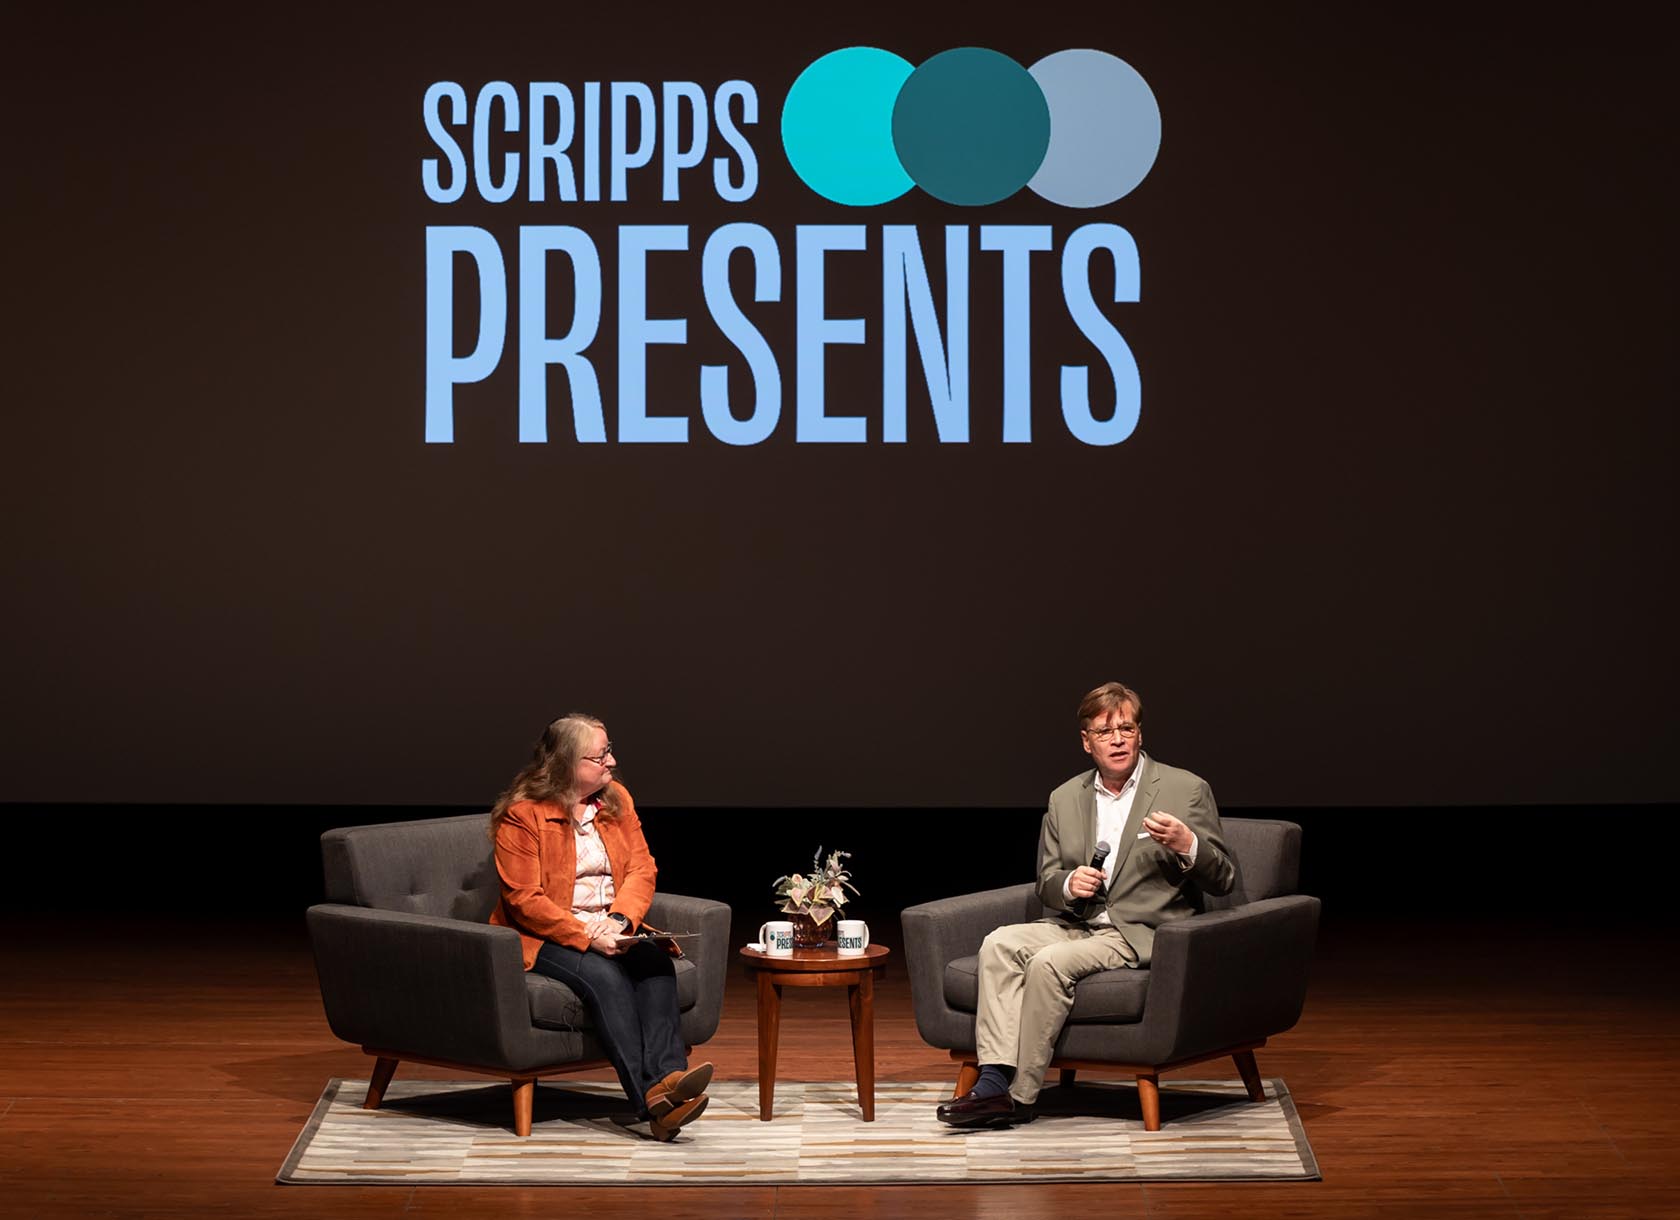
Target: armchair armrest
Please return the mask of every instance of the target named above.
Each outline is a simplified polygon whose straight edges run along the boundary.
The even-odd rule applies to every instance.
[[[311,906],[306,917],[329,1026],[340,1039],[380,1049],[483,1066],[509,1065],[522,1058],[519,1047],[530,1040],[530,1014],[520,940],[515,930],[483,923],[337,904]]]
[[[1165,923],[1156,929],[1148,992],[1140,1032],[1147,1062],[1164,1063],[1271,1036],[1292,1027],[1302,1012],[1321,904],[1318,898],[1291,894]]]
[[[691,1047],[709,1040],[715,1033],[719,1023],[730,954],[731,908],[722,902],[683,895],[655,892],[646,920],[663,931],[700,933],[700,940],[685,943],[684,952],[696,967],[698,994],[695,1005],[682,1017],[682,1035]]]
[[[923,1039],[933,1046],[949,1049],[972,1045],[974,1016],[951,1008],[945,1001],[944,974],[948,962],[976,954],[986,935],[1002,925],[1025,921],[1036,892],[1033,884],[1025,884],[932,901],[905,909],[901,917],[907,968],[918,1029]]]

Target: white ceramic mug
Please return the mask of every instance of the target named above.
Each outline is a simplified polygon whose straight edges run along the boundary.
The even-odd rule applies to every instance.
[[[840,956],[863,956],[870,943],[869,931],[865,921],[852,919],[838,921],[838,952]]]
[[[781,957],[791,957],[793,952],[793,926],[791,921],[769,921],[762,925],[759,931],[758,942],[762,944],[767,955]]]

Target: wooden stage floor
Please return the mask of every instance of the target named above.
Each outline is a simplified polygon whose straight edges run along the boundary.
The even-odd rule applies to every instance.
[[[1562,939],[1531,927],[1326,926],[1304,1021],[1259,1054],[1263,1074],[1284,1077],[1296,1098],[1325,1179],[1314,1183],[985,1186],[860,1188],[784,1187],[584,1190],[440,1187],[278,1187],[271,1179],[329,1076],[365,1076],[369,1061],[327,1031],[300,922],[286,927],[164,924],[79,928],[11,918],[0,952],[0,1216],[159,1216],[588,1216],[868,1218],[905,1216],[1064,1217],[1652,1217],[1680,1215],[1671,1165],[1680,1153],[1680,1004],[1672,933],[1607,925],[1620,939]],[[851,1074],[843,995],[788,992],[783,1026],[782,1079],[842,1079]],[[878,992],[877,1063],[881,1080],[947,1077],[948,1061],[917,1038],[904,974],[896,963]],[[732,970],[720,1035],[703,1049],[724,1078],[752,1079],[756,1068],[752,986],[738,966]]]

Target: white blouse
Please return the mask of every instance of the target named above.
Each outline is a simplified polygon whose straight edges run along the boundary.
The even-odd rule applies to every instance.
[[[615,888],[611,870],[611,863],[595,822],[599,809],[599,802],[591,802],[574,823],[576,867],[572,905],[574,914],[580,917],[598,915],[609,910],[615,898]]]

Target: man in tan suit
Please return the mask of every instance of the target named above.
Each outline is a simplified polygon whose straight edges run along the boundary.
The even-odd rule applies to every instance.
[[[1042,825],[1038,862],[1038,892],[1047,914],[1037,922],[999,927],[984,940],[980,953],[976,1041],[980,1078],[970,1092],[939,1106],[938,1119],[955,1126],[988,1128],[1029,1120],[1079,979],[1102,970],[1148,966],[1157,925],[1197,912],[1199,892],[1226,895],[1235,883],[1235,868],[1225,848],[1217,808],[1208,784],[1192,773],[1158,763],[1143,753],[1141,698],[1127,686],[1112,681],[1089,691],[1079,706],[1080,743],[1096,766],[1053,790]],[[1090,866],[1099,841],[1110,848],[1101,870]]]

